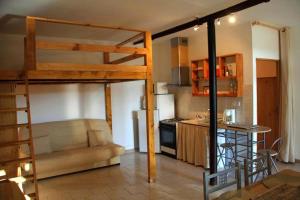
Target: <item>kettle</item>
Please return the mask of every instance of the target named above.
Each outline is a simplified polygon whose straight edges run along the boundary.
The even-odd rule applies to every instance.
[[[224,124],[232,124],[236,122],[235,116],[236,114],[236,110],[234,109],[225,109],[223,113],[223,120]]]

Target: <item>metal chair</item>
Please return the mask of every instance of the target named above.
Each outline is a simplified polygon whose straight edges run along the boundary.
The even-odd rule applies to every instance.
[[[252,160],[244,159],[244,176],[245,186],[247,186],[256,182],[266,177],[267,176],[271,175],[271,157],[269,152],[267,152],[267,154]]]
[[[241,174],[240,165],[238,162],[235,167],[224,170],[210,175],[209,174],[208,172],[203,172],[203,186],[204,200],[209,200],[209,194],[221,190],[225,188],[236,184],[237,185],[237,189],[241,189]],[[211,179],[217,179],[217,185],[216,185],[209,187],[209,183]]]
[[[233,143],[232,140],[236,139],[234,138],[229,138],[225,135],[229,135],[233,136],[234,134],[226,132],[220,131],[218,131],[218,137],[224,137],[225,141],[226,142],[219,144],[218,142],[217,146],[217,150],[219,155],[218,158],[217,163],[218,167],[221,160],[222,163],[225,170],[227,165],[228,167],[228,159],[229,161],[229,168],[235,165],[231,165],[236,162],[232,162],[235,161],[235,150],[234,148],[236,147],[235,140]],[[231,156],[228,156],[228,150],[229,152]]]
[[[280,137],[274,141],[270,149],[262,149],[257,151],[257,154],[260,155],[266,155],[268,151],[270,153],[272,165],[273,165],[276,171],[277,172],[278,172],[278,168],[276,162],[278,158],[281,148],[281,146],[282,138]]]

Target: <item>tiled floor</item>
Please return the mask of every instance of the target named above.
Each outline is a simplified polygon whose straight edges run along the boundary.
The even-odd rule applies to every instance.
[[[40,197],[41,200],[152,200],[156,199],[163,200],[199,200],[203,199],[202,189],[202,175],[203,169],[183,162],[160,155],[157,156],[157,170],[158,175],[156,183],[152,184],[147,183],[146,163],[147,164],[146,154],[136,153],[128,153],[121,157],[121,165],[88,171],[39,181]],[[300,164],[293,165],[289,164],[280,164],[280,168],[291,168],[300,171]]]

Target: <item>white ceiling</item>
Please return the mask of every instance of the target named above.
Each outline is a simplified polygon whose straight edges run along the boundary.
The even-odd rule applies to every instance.
[[[192,20],[196,16],[203,16],[243,1],[244,0],[109,0],[39,0],[0,0],[0,28],[1,32],[14,33],[24,33],[25,28],[23,19],[17,18],[11,15],[24,16],[28,15],[58,19],[81,21],[81,22],[126,27],[130,27],[140,29],[149,30],[155,33],[178,24]],[[299,25],[300,19],[300,0],[271,0],[271,3],[262,4],[236,14],[240,23],[248,21],[261,20],[279,26],[290,26]],[[109,31],[104,32],[90,31],[89,32],[73,28],[66,31],[57,25],[50,28],[41,25],[39,32],[44,35],[60,35],[71,37],[112,40],[116,37],[121,40],[122,35],[117,35],[113,32]],[[70,35],[62,35],[65,31]],[[125,32],[123,36],[129,36]]]

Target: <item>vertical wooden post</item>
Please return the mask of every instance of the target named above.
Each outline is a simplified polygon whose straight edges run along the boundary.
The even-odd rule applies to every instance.
[[[111,99],[111,85],[109,83],[105,83],[107,84],[104,84],[105,96],[105,106],[106,116],[106,120],[112,131],[112,116]],[[110,60],[110,54],[106,52],[104,52],[103,55],[103,63],[105,64],[109,64]]]
[[[111,87],[109,83],[108,83],[104,85],[105,89],[105,106],[106,116],[106,120],[109,125],[112,131],[112,116],[111,99]]]
[[[147,147],[148,167],[148,182],[150,183],[155,182],[156,174],[156,163],[154,147],[154,119],[153,92],[153,88],[152,67],[152,42],[151,33],[149,32],[145,32],[145,37],[144,39],[145,43],[145,47],[148,51],[146,56],[145,59],[145,64],[147,67],[147,78],[145,82],[146,104],[146,108],[147,130]]]
[[[31,17],[27,17],[26,20],[26,44],[25,42],[26,48],[25,46],[26,52],[25,51],[26,59],[26,66],[25,66],[27,70],[35,70],[36,68],[36,40],[35,36],[36,28],[36,23],[35,19]]]
[[[109,64],[110,62],[110,54],[107,52],[103,52],[103,63],[105,64]]]

